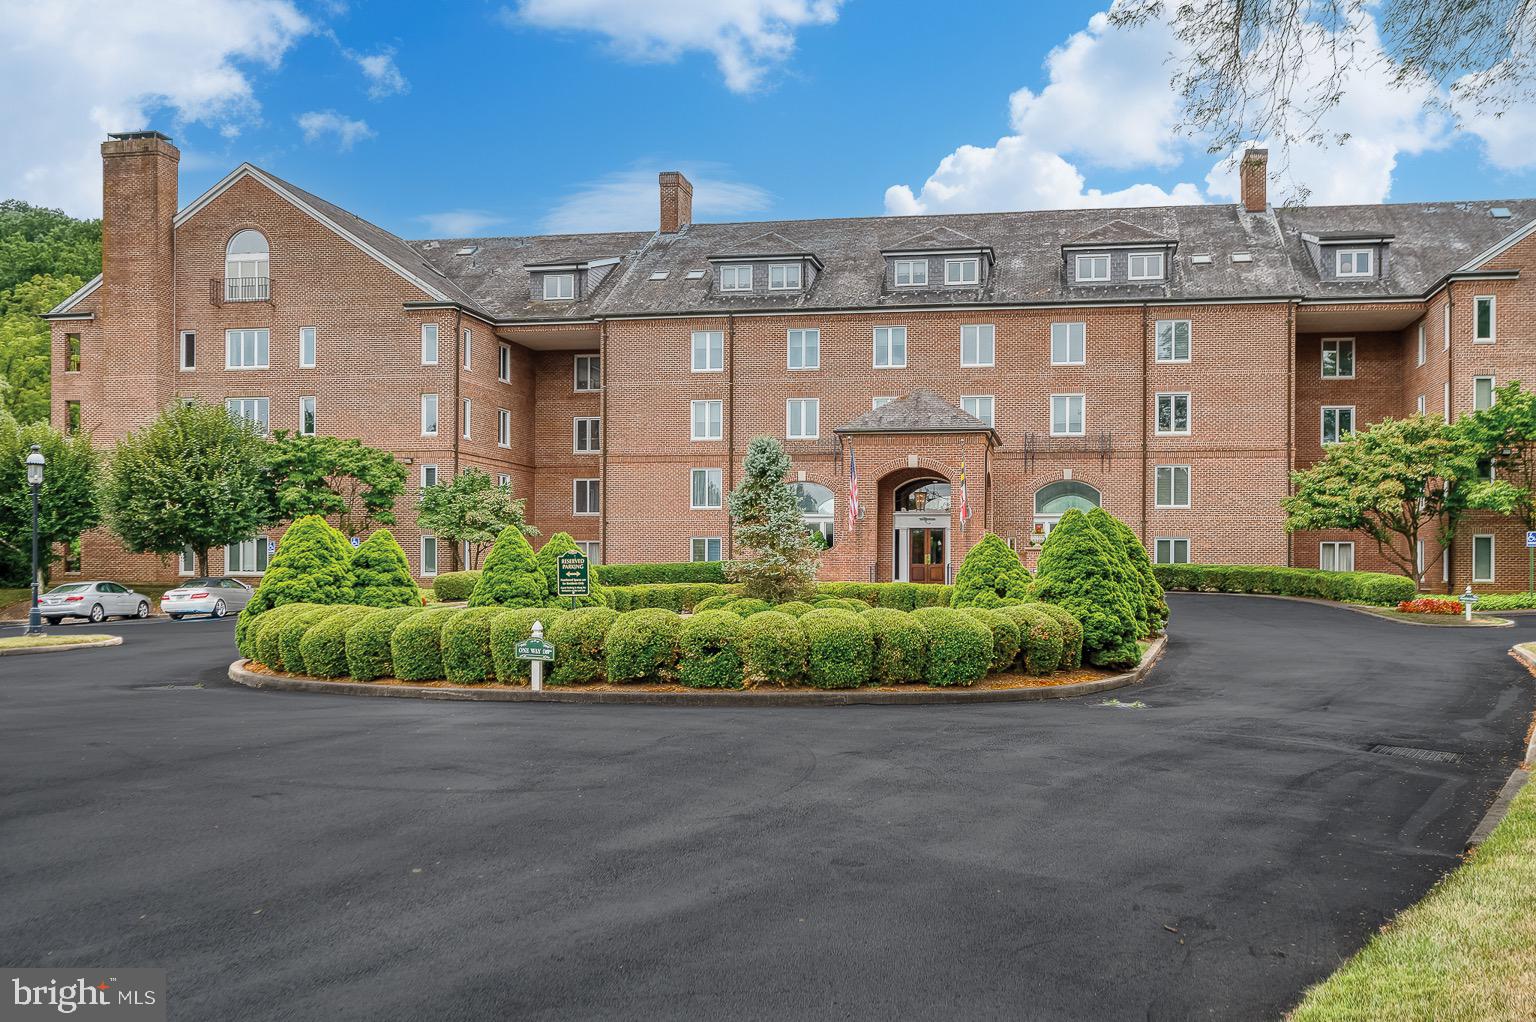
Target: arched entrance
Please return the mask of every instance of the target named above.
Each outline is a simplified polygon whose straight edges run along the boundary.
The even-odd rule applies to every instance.
[[[894,577],[899,581],[942,583],[946,581],[950,544],[951,487],[947,480],[932,476],[923,476],[897,485],[894,491],[892,512]]]
[[[1044,485],[1036,491],[1035,500],[1033,535],[1034,542],[1040,543],[1067,510],[1077,509],[1085,512],[1101,505],[1100,491],[1088,484],[1077,480],[1061,480]]]

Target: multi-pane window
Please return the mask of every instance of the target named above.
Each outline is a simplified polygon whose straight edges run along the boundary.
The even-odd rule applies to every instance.
[[[1417,331],[1417,341],[1416,366],[1422,366],[1425,364],[1427,355],[1427,345],[1425,325],[1421,322],[1418,326]]]
[[[692,372],[714,372],[723,370],[723,353],[724,335],[723,331],[692,331]]]
[[[979,258],[975,257],[945,259],[945,285],[955,286],[976,285],[979,281]]]
[[[226,369],[238,369],[269,368],[269,330],[265,328],[260,329],[236,329],[226,330]]]
[[[1190,395],[1186,393],[1158,393],[1156,397],[1156,414],[1155,425],[1156,433],[1163,435],[1184,435],[1190,433]]]
[[[1075,263],[1075,279],[1080,282],[1110,281],[1110,257],[1106,254],[1086,254],[1076,256]]]
[[[576,546],[588,560],[593,565],[600,563],[600,543],[595,541],[577,541]]]
[[[1155,343],[1155,361],[1162,363],[1174,363],[1189,362],[1191,358],[1191,322],[1187,320],[1165,320],[1156,322]]]
[[[1326,445],[1338,442],[1353,432],[1354,406],[1324,406],[1321,410],[1321,442]]]
[[[192,370],[196,368],[196,334],[192,331],[183,331],[180,336],[179,357],[179,369],[184,370]]]
[[[1495,537],[1490,534],[1481,534],[1473,536],[1472,551],[1472,573],[1474,582],[1489,583],[1495,581]]]
[[[1490,343],[1494,341],[1496,336],[1496,302],[1494,296],[1476,296],[1474,300],[1474,312],[1475,326],[1474,341],[1482,343]]]
[[[195,573],[196,565],[196,555],[190,545],[183,548],[178,557],[178,574],[189,577]]]
[[[65,372],[79,372],[81,367],[81,335],[77,333],[68,333],[66,337],[66,345],[67,351]]]
[[[597,417],[582,417],[573,419],[573,453],[598,453],[601,449],[601,419]]]
[[[299,397],[299,424],[298,431],[300,435],[312,436],[316,434],[316,398],[312,396]]]
[[[872,410],[879,408],[897,399],[893,396],[876,396],[872,398]]]
[[[1341,249],[1336,252],[1336,276],[1342,278],[1373,276],[1374,271],[1374,253],[1372,249]]]
[[[598,515],[600,511],[600,479],[577,479],[573,481],[573,515]]]
[[[1319,544],[1319,566],[1322,571],[1354,571],[1354,543],[1349,541],[1324,541]]]
[[[1495,399],[1495,378],[1491,376],[1478,376],[1473,378],[1473,407],[1475,411],[1485,410],[1493,406]]]
[[[421,575],[426,576],[432,576],[438,574],[438,557],[437,538],[433,535],[428,534],[421,537]]]
[[[926,286],[928,282],[928,259],[895,259],[893,263],[893,271],[894,283],[896,287],[913,287]]]
[[[873,333],[873,365],[878,368],[889,368],[904,367],[906,363],[906,327],[875,327]]]
[[[574,382],[573,389],[577,392],[595,392],[601,390],[601,355],[587,354],[574,356]]]
[[[510,410],[504,409],[498,409],[498,447],[508,448],[511,446],[512,418]]]
[[[512,347],[506,343],[500,343],[498,349],[498,381],[505,383],[511,382],[512,366]]]
[[[426,436],[436,436],[438,432],[438,394],[422,394],[421,399],[421,435]]]
[[[719,400],[700,400],[691,402],[691,439],[697,441],[709,441],[723,439],[723,402]]]
[[[1085,333],[1086,324],[1081,322],[1058,322],[1051,325],[1051,361],[1053,365],[1084,365],[1086,358]]]
[[[499,473],[497,477],[497,486],[503,488],[510,487],[511,483],[511,478],[510,474],[504,473]]]
[[[1189,540],[1185,538],[1156,538],[1155,543],[1155,563],[1162,564],[1189,564]]]
[[[961,365],[968,367],[989,367],[994,365],[995,357],[995,326],[991,324],[961,325]]]
[[[1190,465],[1162,465],[1155,468],[1155,507],[1160,508],[1190,508]]]
[[[787,264],[771,264],[768,269],[769,283],[769,290],[798,290],[801,286],[801,266],[798,262]]]
[[[311,368],[316,367],[317,328],[312,326],[300,327],[299,334],[299,367],[304,368]]]
[[[461,404],[461,434],[464,439],[471,439],[472,415],[472,399],[468,398],[463,398]]]
[[[1350,338],[1329,338],[1321,341],[1321,377],[1326,378],[1344,379],[1355,377],[1355,340]]]
[[[439,338],[439,326],[434,323],[423,323],[421,327],[421,364],[426,365],[434,365],[438,364]]]
[[[787,367],[791,370],[810,370],[819,368],[819,344],[820,336],[819,329],[789,329],[787,333]]]
[[[237,232],[231,239],[226,248],[225,300],[230,301],[264,301],[269,299],[269,276],[270,254],[267,240],[260,232],[248,229]]]
[[[1135,281],[1160,280],[1164,277],[1164,255],[1161,251],[1147,253],[1131,253],[1128,258],[1128,279]]]
[[[753,287],[754,267],[750,264],[723,265],[720,269],[720,291],[725,292],[738,292],[751,291]]]
[[[987,395],[973,395],[960,398],[962,410],[990,426],[994,426],[994,418],[995,400],[993,396]]]
[[[465,371],[472,370],[473,332],[469,327],[462,330],[462,366]]]
[[[259,536],[238,543],[228,544],[225,549],[226,565],[226,574],[261,574],[267,569],[270,551],[268,538]]]
[[[428,487],[437,485],[438,481],[438,468],[436,464],[423,464],[421,467],[421,486],[423,489]]]
[[[691,541],[691,548],[690,561],[695,562],[714,562],[722,560],[722,537],[694,537]]]
[[[568,300],[574,298],[574,288],[575,278],[573,273],[550,273],[543,276],[543,296],[545,300]]]
[[[1084,435],[1085,430],[1084,419],[1084,404],[1085,398],[1083,394],[1056,394],[1051,396],[1051,435],[1066,436]]]
[[[248,422],[255,426],[263,433],[267,432],[269,425],[269,399],[264,397],[258,398],[226,398],[226,410],[231,416]]]
[[[791,399],[786,401],[786,438],[791,439],[816,439],[819,435],[819,399]]]
[[[691,509],[720,509],[723,505],[722,470],[718,468],[693,468],[691,472]]]

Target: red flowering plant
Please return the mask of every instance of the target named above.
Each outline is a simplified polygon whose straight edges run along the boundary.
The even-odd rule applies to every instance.
[[[1400,602],[1397,607],[1400,612],[1413,613],[1438,614],[1456,615],[1462,613],[1462,607],[1459,601],[1453,599],[1425,597]]]

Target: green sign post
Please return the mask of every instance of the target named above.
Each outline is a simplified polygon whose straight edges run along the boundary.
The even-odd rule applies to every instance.
[[[543,638],[531,638],[517,643],[515,649],[516,659],[523,661],[552,662],[554,658],[554,645]]]
[[[557,559],[557,595],[563,597],[590,596],[590,574],[588,558],[580,552],[572,550],[562,554]]]

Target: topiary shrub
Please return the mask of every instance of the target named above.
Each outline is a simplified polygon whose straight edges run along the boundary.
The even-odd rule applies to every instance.
[[[254,617],[267,610],[289,603],[340,604],[350,602],[352,585],[350,569],[351,551],[346,539],[320,516],[310,515],[297,519],[285,532],[242,616],[248,612]]]
[[[560,555],[569,552],[581,552],[573,538],[566,532],[557,532],[548,539],[539,550],[536,559],[538,565],[546,580],[546,596],[543,604],[568,609],[593,606],[605,606],[607,602],[604,589],[597,573],[590,564],[588,573],[589,591],[588,596],[558,596],[558,568],[557,561]]]
[[[504,608],[504,613],[492,619],[490,643],[494,677],[501,684],[531,684],[531,662],[517,660],[516,647],[518,643],[531,638],[534,622],[540,622],[544,626],[543,637],[548,641],[554,642],[551,635],[556,621],[567,613],[564,609],[554,607]],[[558,651],[555,665],[547,665],[544,677],[544,682],[553,684],[552,675],[558,668],[560,661]]]
[[[356,621],[345,632],[345,651],[348,673],[354,680],[367,681],[393,676],[391,639],[396,628],[409,617],[422,612],[421,607],[400,607],[386,610]]]
[[[750,615],[775,609],[774,605],[763,600],[743,597],[734,600],[724,608],[742,619]],[[695,613],[699,609],[695,607]]]
[[[786,603],[780,604],[772,608],[775,611],[797,618],[815,609],[811,604],[800,601],[791,601]]]
[[[608,606],[620,611],[650,608],[670,609],[679,612],[696,610],[700,602],[713,597],[724,595],[740,596],[740,587],[707,583],[680,583],[676,584],[654,584],[607,588]]]
[[[955,578],[950,606],[987,608],[1019,603],[1029,594],[1030,575],[1016,554],[1001,537],[988,532],[968,552]]]
[[[989,667],[993,673],[1010,670],[1018,657],[1022,646],[1019,626],[1010,618],[996,611],[1001,608],[970,607],[962,609],[988,627],[992,634],[993,650]]]
[[[877,683],[890,685],[922,682],[927,667],[928,643],[926,630],[910,613],[887,608],[875,608],[861,615],[861,619],[870,629],[873,641],[872,676]]]
[[[462,610],[455,608],[429,609],[410,617],[399,624],[391,637],[391,654],[394,678],[407,681],[436,680],[445,677],[441,653],[441,634],[448,621]]]
[[[725,594],[709,597],[699,601],[691,608],[694,613],[699,613],[712,610],[724,609],[742,598],[736,594]]]
[[[1083,626],[1083,659],[1096,666],[1115,668],[1133,666],[1139,662],[1140,652],[1136,641],[1140,632],[1134,601],[1140,602],[1140,589],[1127,593],[1123,550],[1100,531],[1078,509],[1068,509],[1046,538],[1041,550],[1034,592],[1043,601],[1067,608]]]
[[[494,620],[506,612],[507,608],[488,606],[465,609],[449,619],[441,634],[440,645],[444,676],[454,684],[469,685],[483,684],[496,678],[491,647],[491,631]]]
[[[744,664],[746,680],[749,685],[765,684],[790,685],[801,679],[806,668],[806,637],[795,617],[774,610],[753,615],[743,621],[739,640]]]
[[[269,611],[254,619],[244,638],[244,645],[240,650],[247,658],[277,670],[281,670],[281,653],[278,645],[283,622],[293,615],[317,608],[322,605],[307,603],[292,603]]]
[[[1163,588],[1157,578],[1146,548],[1131,528],[1121,520],[1113,516],[1108,517],[1120,539],[1127,558],[1140,585],[1144,603],[1147,608],[1151,634],[1162,632],[1166,627],[1169,611]]]
[[[605,673],[609,683],[668,682],[675,680],[677,671],[678,641],[682,618],[674,612],[653,608],[624,612],[610,626],[604,639],[605,651]]]
[[[337,613],[349,609],[349,605],[330,605],[318,607],[286,619],[278,629],[278,649],[284,671],[296,674],[308,674],[308,669],[302,653],[302,641],[309,630]]]
[[[1052,616],[1039,608],[1044,605],[1036,603],[997,608],[997,612],[1014,622],[1019,629],[1024,670],[1031,675],[1045,676],[1054,673],[1062,663],[1064,626]]]
[[[807,649],[805,680],[811,686],[826,689],[854,688],[865,684],[870,680],[874,648],[872,632],[857,613],[842,608],[815,609],[797,620],[805,635]]]
[[[743,621],[742,617],[728,610],[714,610],[697,613],[682,621],[678,642],[680,683],[691,688],[742,688],[744,681],[744,671],[740,643]]]
[[[860,600],[849,598],[820,598],[812,601],[813,609],[832,609],[845,610],[856,614],[865,612],[870,609],[870,605]]]
[[[916,608],[931,607],[948,607],[952,596],[952,587],[948,585],[924,583],[920,584],[912,584],[915,592]]]
[[[480,577],[468,601],[471,608],[492,606],[508,608],[540,606],[546,602],[547,581],[537,562],[533,548],[519,526],[506,527],[498,536],[482,568]]]
[[[355,607],[330,616],[307,629],[300,641],[299,648],[305,667],[305,673],[313,676],[330,678],[346,676],[349,672],[346,651],[346,634],[350,628],[378,612],[380,608],[366,607]]]
[[[928,641],[928,662],[923,681],[932,686],[970,686],[985,677],[993,657],[994,641],[992,630],[985,624],[965,611],[951,608],[918,608],[912,615],[926,630]]]
[[[918,605],[919,590],[913,583],[903,582],[893,582],[877,586],[875,603],[876,607],[905,611],[915,610]]]
[[[1082,666],[1083,646],[1083,628],[1077,617],[1064,608],[1056,605],[1042,602],[1028,604],[1031,608],[1049,616],[1061,626],[1062,651],[1059,669],[1066,670],[1075,670]]]
[[[477,570],[440,573],[434,578],[432,586],[434,595],[440,602],[455,602],[468,600],[480,578],[481,572]]]
[[[545,633],[556,648],[554,667],[549,680],[552,685],[569,685],[602,682],[606,676],[605,642],[607,633],[620,616],[619,612],[605,607],[581,608],[561,616]]]
[[[725,584],[724,562],[716,561],[649,564],[606,564],[594,566],[596,575],[603,585],[609,587],[657,584],[702,583]]]
[[[1134,609],[1138,630],[1138,636],[1149,635],[1153,630],[1153,609],[1149,596],[1139,577],[1120,533],[1118,520],[1101,508],[1094,508],[1084,514],[1087,522],[1103,536],[1120,576],[1120,584],[1127,602]]]
[[[420,591],[411,573],[404,551],[389,531],[381,528],[375,531],[352,552],[350,565],[353,589],[353,603],[378,608],[421,606]]]

